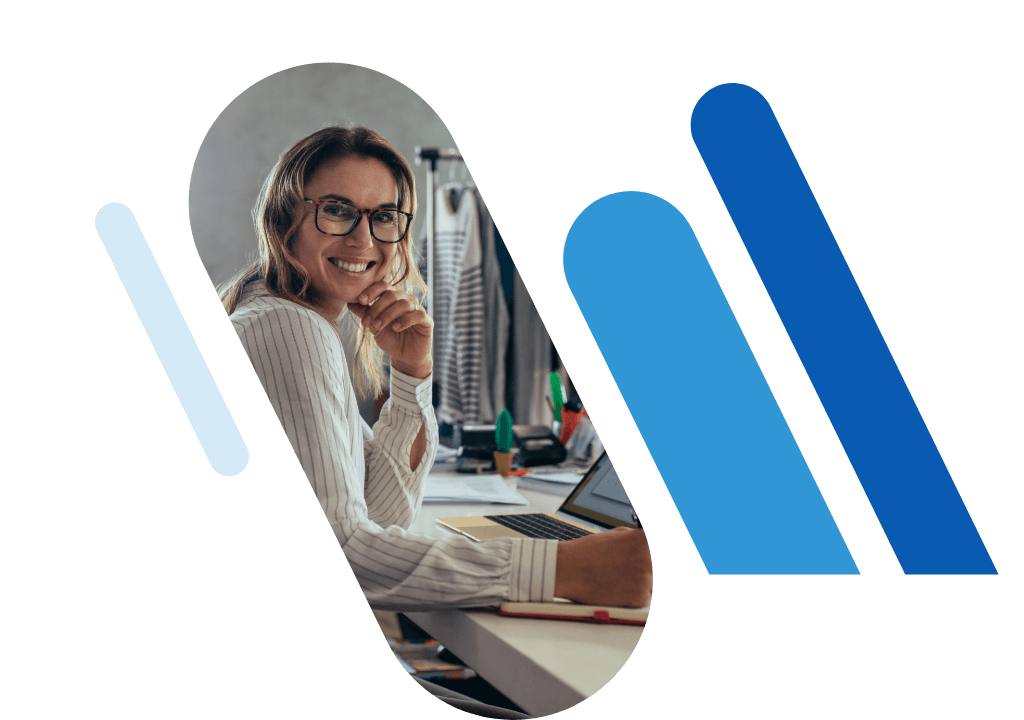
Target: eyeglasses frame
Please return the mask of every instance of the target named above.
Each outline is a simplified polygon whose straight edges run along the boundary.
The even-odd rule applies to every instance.
[[[361,222],[363,215],[367,215],[371,237],[378,242],[386,244],[397,244],[406,238],[411,227],[414,214],[394,209],[388,208],[392,211],[407,217],[409,221],[403,235],[397,240],[392,241],[379,239],[374,233],[373,228],[372,213],[382,210],[379,208],[358,210],[354,205],[349,205],[359,211],[359,218],[349,231],[341,234],[329,233],[322,230],[319,226],[319,212],[322,202],[304,198],[305,202],[314,205],[315,210],[314,223],[317,230],[323,234],[338,237],[344,237],[354,232]]]

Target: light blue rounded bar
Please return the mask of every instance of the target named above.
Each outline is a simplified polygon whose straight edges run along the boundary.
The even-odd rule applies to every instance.
[[[682,214],[667,201],[647,193],[623,192],[604,197],[583,210],[569,231],[563,258],[567,281],[710,574],[857,574],[857,568],[696,237]]]
[[[249,455],[247,448],[143,235],[132,212],[124,204],[112,203],[101,208],[96,217],[97,231],[203,448],[214,470],[223,476],[237,475],[246,467]]]

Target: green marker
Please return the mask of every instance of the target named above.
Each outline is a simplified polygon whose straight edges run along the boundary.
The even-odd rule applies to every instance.
[[[495,437],[496,451],[506,453],[511,451],[513,440],[513,422],[512,417],[507,408],[501,411],[496,421]]]
[[[549,378],[554,415],[555,422],[562,422],[561,411],[565,401],[564,390],[562,386],[561,379],[557,372],[551,372]]]

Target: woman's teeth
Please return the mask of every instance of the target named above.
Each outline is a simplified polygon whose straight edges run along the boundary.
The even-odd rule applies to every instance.
[[[359,272],[363,272],[369,268],[373,263],[372,261],[355,264],[353,263],[348,263],[332,257],[331,262],[336,266],[347,271],[359,273]]]

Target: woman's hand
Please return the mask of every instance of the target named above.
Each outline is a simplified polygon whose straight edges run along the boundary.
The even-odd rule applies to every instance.
[[[585,604],[631,607],[642,607],[650,604],[653,580],[651,558],[644,530],[616,528],[569,541],[559,542],[557,551],[554,596]]]
[[[359,303],[351,303],[347,306],[361,321],[362,326],[372,334],[378,346],[391,357],[392,367],[413,377],[425,378],[432,373],[431,345],[432,341],[433,321],[412,294],[402,292],[382,281],[377,281],[359,295]]]

